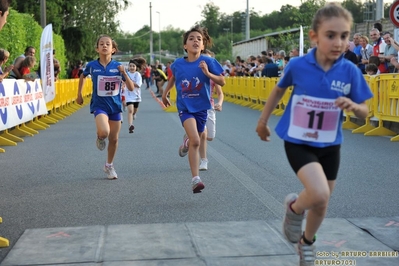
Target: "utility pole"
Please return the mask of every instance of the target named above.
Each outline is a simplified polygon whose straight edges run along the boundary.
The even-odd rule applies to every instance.
[[[160,20],[161,18],[161,14],[158,10],[157,12],[159,15],[159,56],[160,64],[162,64],[161,59],[161,24]]]
[[[246,40],[249,40],[250,38],[250,19],[249,15],[250,17],[249,10],[249,0],[247,0],[246,16],[246,32],[245,30],[246,36]]]
[[[42,28],[45,28],[46,26],[46,0],[40,0],[40,4],[41,20],[41,24]]]
[[[153,39],[152,22],[152,6],[150,1],[150,64],[153,64]]]

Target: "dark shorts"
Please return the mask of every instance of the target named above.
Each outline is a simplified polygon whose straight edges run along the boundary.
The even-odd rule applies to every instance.
[[[127,102],[126,104],[127,106],[132,105],[135,107],[133,108],[138,108],[139,106],[139,102]]]
[[[289,142],[285,141],[284,144],[287,157],[291,166],[296,174],[301,168],[307,164],[314,162],[320,163],[328,180],[336,180],[338,172],[340,161],[340,145],[336,145],[322,148],[318,148],[306,145],[296,144]]]
[[[183,126],[184,121],[188,119],[193,118],[196,120],[197,127],[197,131],[200,133],[204,132],[207,119],[207,110],[203,111],[202,111],[194,113],[189,113],[185,111],[179,111],[179,116],[182,124]]]
[[[108,115],[105,111],[101,110],[97,109],[99,110],[97,110],[93,112],[94,116],[95,117],[100,114],[104,114],[107,115],[109,120],[114,121],[121,121],[121,113],[109,114]]]

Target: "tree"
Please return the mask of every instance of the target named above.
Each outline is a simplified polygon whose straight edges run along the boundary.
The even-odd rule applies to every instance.
[[[348,10],[349,11],[350,11],[354,20],[354,23],[359,23],[363,22],[363,12],[364,8],[363,3],[359,0],[345,0],[342,2],[342,6]]]
[[[54,32],[62,35],[65,41],[68,59],[73,62],[84,58],[87,60],[95,56],[94,43],[98,35],[102,34],[115,35],[118,29],[119,23],[115,18],[115,14],[127,8],[130,2],[126,0],[96,0],[94,5],[92,0],[46,0],[46,10],[47,24],[52,23]],[[26,0],[22,1],[12,1],[12,8],[22,13],[32,14],[36,21],[40,22],[40,6],[38,0]]]
[[[213,2],[208,2],[204,7],[204,8],[201,13],[204,19],[204,20],[201,21],[201,25],[207,28],[210,36],[213,37],[217,36],[218,34],[220,13],[219,12],[220,8],[216,6]]]

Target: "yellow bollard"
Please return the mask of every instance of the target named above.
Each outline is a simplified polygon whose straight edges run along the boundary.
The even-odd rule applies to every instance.
[[[0,237],[0,248],[3,247],[8,247],[9,245],[9,240],[4,238]],[[0,223],[2,223],[2,219],[0,216]]]

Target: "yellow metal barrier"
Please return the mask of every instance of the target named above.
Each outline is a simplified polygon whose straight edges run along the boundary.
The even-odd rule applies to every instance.
[[[9,240],[5,238],[1,237],[0,238],[0,248],[4,247],[8,247],[9,245]],[[2,223],[2,219],[0,216],[0,223]]]
[[[378,92],[374,96],[374,114],[377,119],[378,117],[378,126],[375,128],[365,133],[366,136],[394,136],[398,134],[384,127],[383,123],[388,121],[393,122],[399,122],[399,101],[399,93],[398,74],[382,74],[375,77],[375,85]],[[399,140],[396,136],[395,138],[391,138],[391,141],[397,141]]]
[[[371,124],[371,120],[377,120],[374,116],[374,104],[378,105],[378,96],[377,98],[378,92],[378,88],[376,80],[375,82],[375,77],[367,75],[363,77],[365,77],[366,81],[369,85],[372,92],[374,96],[372,99],[365,101],[368,106],[369,112],[365,120],[365,121],[364,125],[360,126],[351,131],[355,134],[358,133],[363,133],[363,134],[375,128],[376,127]],[[344,123],[345,124],[346,120]]]
[[[169,100],[171,105],[165,108],[164,109],[165,112],[177,112],[177,108],[176,104],[177,98],[177,91],[175,86],[173,86],[173,87],[169,92]]]

